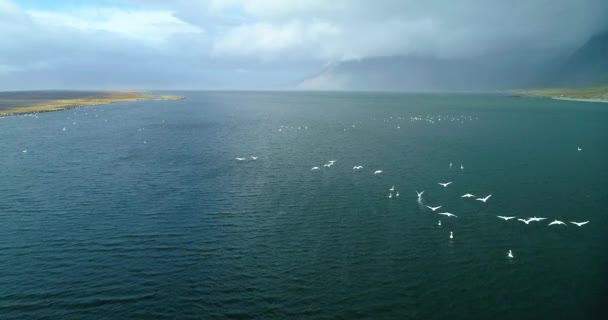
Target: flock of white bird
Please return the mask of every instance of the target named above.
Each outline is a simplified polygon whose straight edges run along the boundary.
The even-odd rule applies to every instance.
[[[515,216],[497,216],[497,217],[506,221],[517,218],[517,220],[522,222],[527,225],[533,222],[538,222],[548,219],[543,217],[530,217],[526,219]],[[475,200],[485,203],[492,197],[492,193],[482,197],[477,197],[469,192],[460,197],[463,198],[475,198]],[[395,186],[393,185],[387,190],[389,191],[388,198],[399,198],[399,191],[395,191]],[[458,216],[449,212],[437,212],[437,214],[450,218],[458,218]],[[554,220],[547,225],[549,226],[560,225],[567,226],[565,222],[558,220]],[[433,212],[437,211],[444,206],[432,206],[426,205],[424,206]],[[425,191],[416,191],[417,197],[417,201],[422,204],[422,197]],[[581,227],[590,221],[584,221],[580,222],[570,221],[571,224]],[[447,182],[438,182],[439,185],[446,188],[454,182],[452,180]],[[337,161],[331,160],[322,166],[329,168]],[[355,165],[352,170],[358,171],[364,168],[360,165]],[[512,250],[508,250],[507,255],[508,258],[514,258]],[[377,170],[373,171],[373,175],[381,174],[383,170]],[[450,231],[449,239],[454,239],[453,231]],[[310,169],[313,170],[320,170],[320,167],[315,166]],[[441,220],[438,220],[437,226],[441,226]],[[448,165],[451,169],[453,166],[453,162]],[[460,170],[464,170],[464,167],[461,163]],[[581,147],[577,147],[577,151],[582,151]]]

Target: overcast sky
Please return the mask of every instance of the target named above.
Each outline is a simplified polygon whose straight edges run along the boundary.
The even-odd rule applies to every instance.
[[[286,88],[332,64],[355,59],[384,56],[411,55],[449,59],[457,59],[504,53],[514,50],[570,50],[581,45],[594,33],[606,29],[608,22],[608,0],[462,0],[458,1],[366,0],[213,0],[207,1],[117,0],[83,1],[74,0],[36,1],[0,0],[0,90],[47,89],[202,89],[238,88],[255,89]]]

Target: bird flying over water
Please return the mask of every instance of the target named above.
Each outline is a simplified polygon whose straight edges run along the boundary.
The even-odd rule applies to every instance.
[[[355,166],[354,165],[353,170],[359,170],[363,168],[363,166]]]
[[[451,213],[447,212],[441,212],[443,213],[439,213],[437,214],[443,215],[449,217],[457,217],[457,216]]]
[[[376,170],[374,173],[374,175],[379,174],[383,172],[382,170]]]
[[[312,167],[311,170],[319,170],[320,168],[316,166],[314,167]]]
[[[466,194],[460,197],[465,198],[476,197],[472,194],[468,193]]]
[[[427,205],[426,207],[432,210],[433,212],[437,210],[443,206],[432,207]]]
[[[526,223],[524,224],[528,224],[533,220],[527,219],[529,220],[523,219],[518,218],[517,220]]]
[[[446,187],[452,183],[453,182],[447,182],[445,183],[437,183],[440,185],[444,187]]]
[[[399,197],[399,191],[397,191],[395,196],[398,197]]]
[[[418,199],[421,199],[422,195],[424,192],[425,191],[420,192],[416,191]]]
[[[577,147],[577,151],[579,151],[579,152],[583,150],[579,147]]]
[[[513,258],[514,257],[512,253],[512,250],[509,250],[507,255],[509,259],[510,258]]]
[[[484,198],[478,198],[475,200],[481,201],[485,203],[492,195],[490,195],[492,194],[488,195]]]
[[[589,221],[585,221],[583,222],[569,222],[571,223],[578,226],[579,227],[580,227],[588,223],[589,223]]]
[[[461,171],[462,170],[464,169],[464,168],[462,164],[460,166]]]
[[[395,186],[394,185],[388,190],[390,191],[394,191],[395,190]]]
[[[241,161],[247,160],[245,158],[237,157],[236,160]]]
[[[506,221],[507,221],[509,220],[517,217],[513,216],[497,216],[497,217],[505,220]]]
[[[453,239],[453,233],[454,232],[450,231],[450,239]]]
[[[563,222],[558,220],[555,220],[548,224],[549,226],[552,225],[565,225],[567,224]]]
[[[438,226],[441,226],[441,220],[438,221]]]
[[[253,156],[252,154],[251,159],[253,160],[257,160],[258,157],[257,156]]]
[[[392,198],[392,192],[390,193],[389,194],[388,198]]]
[[[540,218],[535,216],[531,218],[529,218],[529,220],[534,221],[540,221],[548,219],[546,218]]]

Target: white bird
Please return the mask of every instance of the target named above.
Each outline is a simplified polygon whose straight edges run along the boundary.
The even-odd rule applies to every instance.
[[[468,193],[466,194],[460,197],[465,198],[476,197],[472,194]]]
[[[22,150],[22,153],[27,153],[28,151],[29,150],[26,149]]]
[[[517,220],[526,223],[524,224],[528,224],[533,220],[527,219],[529,220],[523,219],[518,218]]]
[[[379,174],[383,172],[382,170],[376,170],[374,173],[374,175]]]
[[[454,232],[450,231],[450,239],[453,239],[453,233]]]
[[[390,191],[394,191],[395,189],[394,185],[388,190]]]
[[[332,164],[336,162],[336,160],[331,160],[329,161],[328,162],[328,163],[332,163]]]
[[[563,222],[558,220],[555,220],[548,224],[549,226],[552,225],[565,225],[567,224]]]
[[[64,127],[63,126],[62,131],[66,131],[66,127]]]
[[[449,217],[457,217],[457,216],[451,213],[447,212],[441,212],[443,213],[439,213],[437,214],[443,215]]]
[[[331,164],[329,163],[322,165],[325,167],[331,167]]]
[[[452,163],[450,161],[449,167],[452,168]]]
[[[359,170],[363,168],[363,166],[355,166],[354,165],[353,170]]]
[[[438,221],[438,226],[441,226],[441,220]]]
[[[584,221],[586,222],[569,222],[576,225],[579,227],[580,227],[590,222],[588,221]]]
[[[577,147],[577,151],[579,151],[579,152],[583,150],[579,147]]]
[[[463,170],[464,168],[462,164],[461,163],[460,169]]]
[[[390,193],[389,194],[388,198],[392,198],[392,192]]]
[[[507,255],[509,259],[510,258],[513,258],[514,257],[512,253],[512,250],[509,250]]]
[[[247,160],[244,158],[237,157],[236,160],[241,161]]]
[[[529,220],[538,222],[539,221],[545,220],[548,218],[540,218],[535,216],[531,218],[529,218]]]
[[[319,170],[320,168],[316,166],[314,167],[312,167],[311,170]]]
[[[481,201],[485,203],[492,195],[490,195],[492,194],[488,195],[484,198],[476,198],[476,200]]]
[[[497,216],[497,217],[502,219],[506,221],[508,221],[508,220],[516,218],[515,216]]]
[[[422,195],[424,192],[425,191],[420,192],[416,191],[418,199],[421,199]]]
[[[250,156],[252,160],[257,160],[258,157],[256,156]]]
[[[446,183],[437,183],[440,185],[444,187],[446,187],[453,182],[448,182]]]
[[[397,191],[395,196],[398,197],[399,197],[399,192]]]
[[[433,212],[437,210],[443,206],[432,207],[427,205],[426,207],[432,210]]]

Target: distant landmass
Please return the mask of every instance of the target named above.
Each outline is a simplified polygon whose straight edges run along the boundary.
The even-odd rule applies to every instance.
[[[582,47],[573,53],[561,64],[551,72],[540,82],[547,86],[570,87],[583,87],[608,84],[608,31],[606,31],[595,35],[588,40]]]
[[[608,32],[603,32],[592,37],[580,48],[571,52],[516,51],[464,59],[451,59],[408,56],[378,57],[338,63],[327,67],[319,73],[303,80],[297,84],[297,88],[305,90],[370,90],[374,91],[451,92],[499,91],[517,88],[531,88],[596,86],[608,84]]]
[[[169,100],[182,99],[184,97],[168,95],[156,95],[130,91],[113,91],[109,92],[101,91],[26,91],[0,92],[0,116],[57,111],[81,107],[130,101],[145,100]]]

